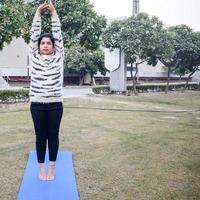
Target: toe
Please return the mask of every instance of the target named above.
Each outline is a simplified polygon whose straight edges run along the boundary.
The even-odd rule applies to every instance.
[[[48,175],[47,178],[48,181],[50,181],[54,180],[54,176],[50,175]]]
[[[40,174],[38,177],[39,179],[44,181],[45,179],[46,181],[46,177],[47,178],[45,174]]]

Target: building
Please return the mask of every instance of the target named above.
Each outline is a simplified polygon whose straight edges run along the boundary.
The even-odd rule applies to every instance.
[[[28,63],[28,46],[24,41],[22,38],[13,38],[12,42],[4,47],[2,51],[0,51],[0,74],[4,77],[5,77],[9,80],[16,80],[25,79],[26,81],[28,74],[29,76]]]

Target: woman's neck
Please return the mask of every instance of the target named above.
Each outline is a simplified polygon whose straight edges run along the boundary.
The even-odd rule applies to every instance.
[[[41,54],[41,57],[45,59],[49,58],[53,56],[53,54],[46,54],[48,55],[44,54]]]

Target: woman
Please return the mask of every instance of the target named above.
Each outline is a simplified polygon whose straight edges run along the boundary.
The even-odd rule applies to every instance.
[[[38,176],[40,180],[53,180],[55,172],[55,161],[56,161],[59,143],[59,129],[62,116],[63,112],[62,97],[63,73],[63,58],[64,54],[63,41],[61,33],[61,25],[56,11],[52,3],[46,3],[39,6],[36,11],[31,28],[30,49],[31,70],[30,99],[31,104],[30,108],[34,126],[36,137],[36,148],[37,158],[39,165],[39,174]],[[52,34],[46,33],[41,35],[41,16],[44,11],[48,11],[51,13],[52,25]],[[46,173],[45,161],[45,157],[47,141],[48,141],[49,160],[48,173]]]

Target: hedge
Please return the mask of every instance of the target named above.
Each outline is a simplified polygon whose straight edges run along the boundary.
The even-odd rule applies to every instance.
[[[6,90],[0,90],[0,103],[8,103],[25,102],[29,101],[29,90],[25,89],[13,90],[8,89]],[[146,92],[160,92],[165,91],[166,85],[167,84],[143,84],[141,85],[136,85],[136,88],[139,93]],[[115,93],[112,91],[110,91],[110,87],[108,86],[96,86],[92,88],[92,89],[95,94],[104,94]],[[186,85],[183,83],[170,83],[169,88],[170,91],[175,91],[183,89],[183,87]],[[192,90],[199,90],[200,88],[200,87],[199,83],[189,83],[187,89]],[[133,91],[133,86],[128,85],[126,93],[131,93],[132,89]]]
[[[24,89],[14,90],[10,90],[6,89],[8,90],[0,90],[0,103],[12,103],[21,102],[25,102],[29,101],[29,90]]]
[[[161,92],[165,91],[166,87],[166,84],[143,84],[141,85],[136,85],[136,88],[139,93],[148,92]],[[95,94],[105,94],[114,93],[116,92],[110,91],[110,86],[96,86],[92,88],[92,89]],[[170,83],[169,87],[169,91],[178,91],[183,89],[185,85],[184,83]],[[199,83],[189,83],[187,89],[188,90],[196,90],[200,89],[200,87]],[[126,93],[131,93],[132,90],[133,92],[133,86],[129,85],[128,84]]]

